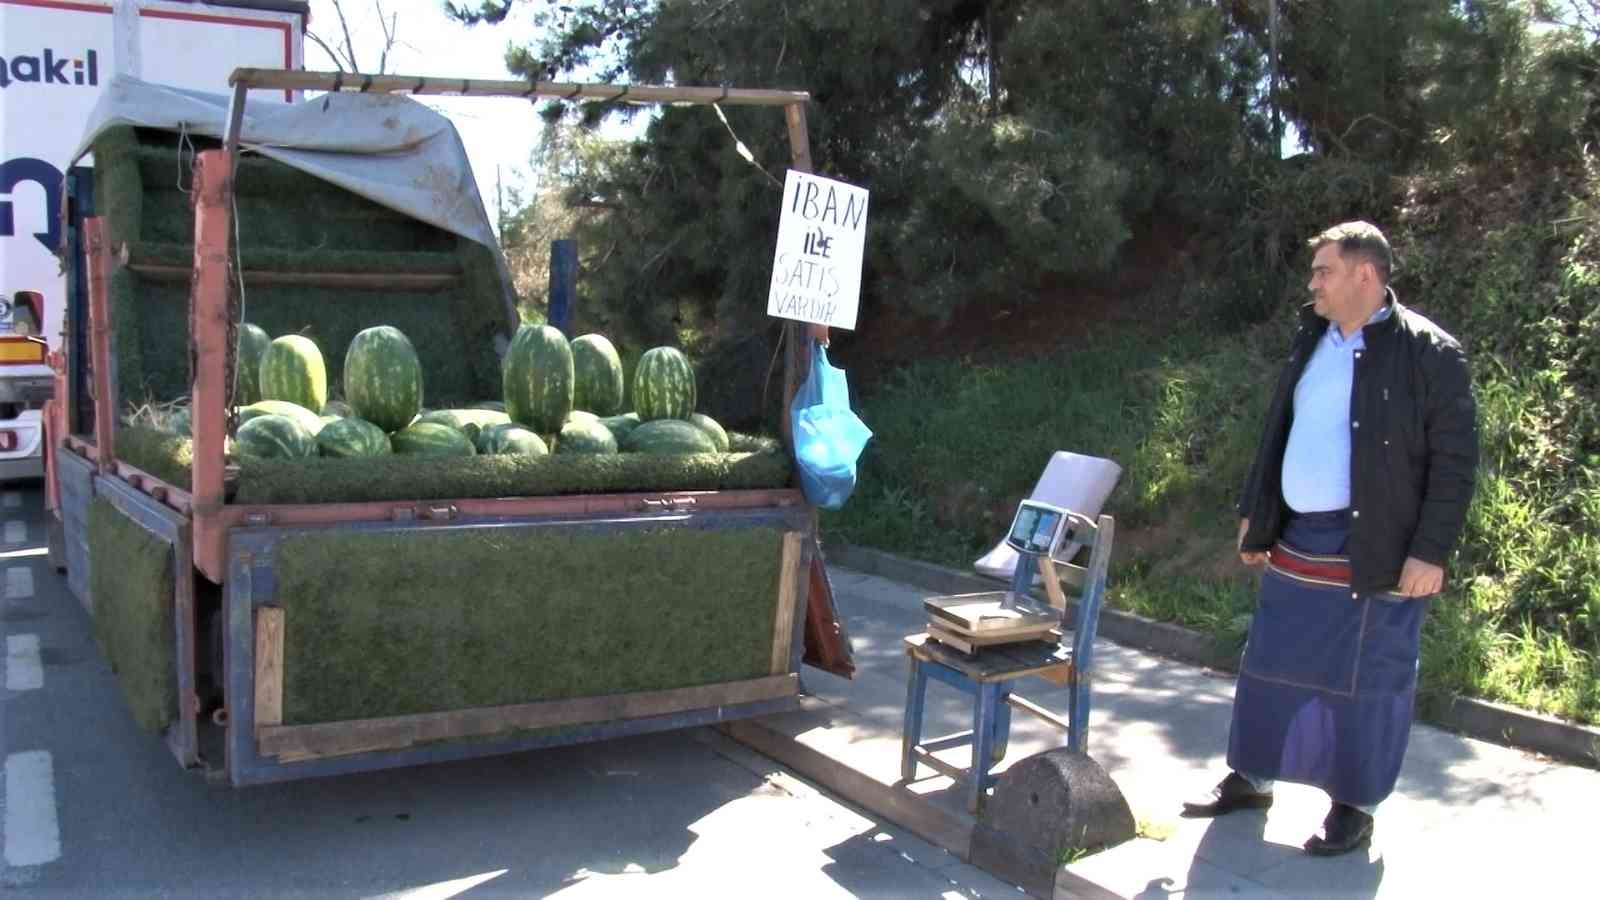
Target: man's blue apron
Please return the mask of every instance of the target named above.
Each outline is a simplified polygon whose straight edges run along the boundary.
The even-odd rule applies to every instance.
[[[1230,768],[1248,775],[1306,784],[1325,789],[1335,801],[1362,807],[1377,804],[1393,791],[1403,759],[1412,721],[1425,600],[1400,598],[1386,592],[1352,597],[1345,546],[1349,530],[1348,511],[1292,515],[1265,571],[1238,679],[1228,753]]]

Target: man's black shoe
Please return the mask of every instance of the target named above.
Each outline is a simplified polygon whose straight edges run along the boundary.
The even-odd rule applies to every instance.
[[[1369,845],[1375,830],[1374,817],[1349,805],[1335,802],[1324,822],[1323,834],[1313,836],[1304,843],[1304,850],[1312,856],[1338,856]]]
[[[1252,784],[1236,772],[1231,772],[1212,791],[1208,798],[1195,801],[1185,801],[1182,816],[1192,818],[1207,818],[1219,816],[1241,809],[1265,809],[1273,804],[1273,794],[1256,791]]]

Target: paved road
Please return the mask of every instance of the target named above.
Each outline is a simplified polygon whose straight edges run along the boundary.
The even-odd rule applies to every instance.
[[[123,704],[119,687],[92,639],[88,617],[46,561],[39,485],[0,484],[0,567],[7,666],[0,706],[4,864],[0,889],[37,897],[392,897],[419,898],[529,896],[989,897],[1022,895],[945,853],[871,819],[709,730],[701,729],[491,759],[237,790],[180,770],[162,743],[136,729]]]

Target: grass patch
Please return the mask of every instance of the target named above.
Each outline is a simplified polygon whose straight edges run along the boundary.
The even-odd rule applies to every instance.
[[[1105,510],[1120,522],[1109,593],[1109,605],[1212,634],[1225,652],[1241,647],[1254,606],[1255,574],[1241,569],[1233,552],[1235,494],[1246,475],[1293,319],[1288,309],[1272,321],[1242,333],[1222,336],[1197,331],[1155,339],[1109,333],[1072,351],[1000,365],[960,360],[925,361],[887,378],[858,403],[875,437],[862,457],[860,485],[845,510],[824,514],[824,528],[839,539],[965,569],[997,540],[1055,449],[1116,459],[1125,471]],[[1437,279],[1438,286],[1418,294],[1456,298],[1424,310],[1464,339],[1472,353],[1483,452],[1477,491],[1444,594],[1435,600],[1423,634],[1420,693],[1423,710],[1451,695],[1467,694],[1590,723],[1600,723],[1600,238],[1577,238],[1553,249],[1548,229],[1508,228],[1475,244],[1465,276],[1418,253],[1410,277]],[[1554,267],[1560,277],[1537,279],[1542,264]]]
[[[93,631],[117,677],[136,724],[150,733],[160,734],[177,718],[172,611],[175,591],[172,546],[147,531],[104,499],[95,499],[89,509],[89,547],[93,561],[90,578],[94,614]]]
[[[394,534],[347,531],[289,538],[277,549],[279,590],[285,610],[285,722],[299,724],[399,715],[691,686],[765,676],[770,665],[783,532],[780,528],[571,527],[490,532],[413,529]]]

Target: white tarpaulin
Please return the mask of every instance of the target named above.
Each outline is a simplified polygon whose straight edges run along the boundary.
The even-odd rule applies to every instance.
[[[241,146],[410,216],[482,244],[493,251],[508,304],[512,303],[507,269],[478,191],[465,149],[450,120],[407,96],[375,93],[331,93],[293,104],[273,100],[264,92],[255,92],[246,104],[241,135]],[[107,129],[122,126],[151,128],[221,139],[225,134],[230,96],[177,88],[119,75],[107,86],[91,114],[82,140],[71,158],[75,162],[91,150],[93,141]]]

